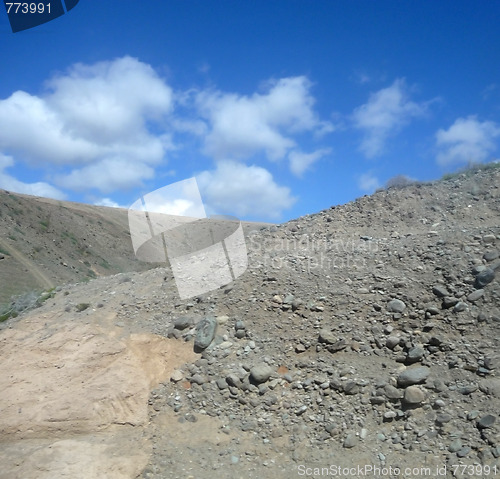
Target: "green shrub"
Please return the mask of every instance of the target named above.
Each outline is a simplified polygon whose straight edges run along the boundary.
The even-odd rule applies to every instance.
[[[105,268],[106,269],[110,269],[111,267],[111,266],[105,259],[101,259],[103,260],[99,263],[101,267]]]
[[[500,160],[494,160],[485,163],[481,163],[473,161],[469,161],[468,164],[458,169],[456,172],[444,174],[440,179],[444,181],[454,179],[462,175],[469,177],[475,173],[479,171],[485,171],[499,169],[500,167]]]
[[[42,230],[46,231],[49,227],[50,223],[50,219],[48,217],[47,219],[39,221],[39,223],[42,227]]]
[[[76,310],[79,312],[81,312],[89,308],[90,306],[90,304],[88,303],[80,303],[76,306]]]
[[[0,305],[0,323],[8,319],[17,317],[20,313],[34,309],[41,306],[46,300],[55,296],[55,287],[42,292],[32,290],[17,296],[12,297],[9,304]]]
[[[405,187],[414,183],[414,180],[413,180],[409,177],[405,175],[400,174],[393,177],[388,180],[385,185],[387,189],[392,188],[401,188]]]
[[[61,236],[63,239],[66,238],[70,239],[73,244],[75,245],[79,242],[78,241],[74,234],[70,232],[66,231],[61,232]]]

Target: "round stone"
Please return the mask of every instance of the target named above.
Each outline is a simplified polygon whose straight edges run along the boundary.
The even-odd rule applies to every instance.
[[[474,302],[480,299],[484,294],[484,289],[476,289],[478,290],[474,291],[467,296],[467,300],[471,302]]]
[[[406,308],[406,304],[402,301],[398,299],[394,299],[390,301],[389,302],[387,306],[388,311],[396,313],[403,313]]]
[[[344,448],[352,448],[356,445],[357,441],[357,438],[355,433],[352,432],[348,434],[345,439],[343,445]]]
[[[266,382],[270,378],[274,371],[269,365],[265,364],[261,364],[253,367],[250,372],[250,376],[253,381],[258,384]]]
[[[404,402],[411,405],[418,405],[422,403],[425,399],[425,394],[423,390],[417,386],[410,386],[405,389],[404,396]]]
[[[174,370],[171,375],[170,379],[171,381],[176,383],[182,380],[183,378],[183,373],[179,370]]]
[[[460,301],[454,306],[453,311],[456,312],[462,312],[466,310],[467,308],[467,304],[461,301]]]

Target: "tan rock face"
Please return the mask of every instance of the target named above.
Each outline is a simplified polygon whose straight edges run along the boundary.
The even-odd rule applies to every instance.
[[[37,316],[36,312],[0,335],[0,352],[4,373],[0,375],[0,388],[2,399],[2,413],[0,417],[0,434],[4,443],[0,456],[3,466],[0,478],[41,478],[46,470],[50,477],[121,478],[135,477],[148,460],[148,446],[140,439],[143,435],[136,426],[146,426],[148,422],[148,401],[150,390],[160,382],[168,379],[174,369],[195,358],[191,348],[186,344],[151,334],[128,334],[115,327],[107,327],[99,322],[99,318],[84,322],[74,317],[65,318],[59,314]],[[21,448],[28,453],[23,460],[9,454]]]

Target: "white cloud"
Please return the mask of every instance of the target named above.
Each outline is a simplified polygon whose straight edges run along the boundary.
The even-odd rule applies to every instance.
[[[363,191],[371,193],[381,186],[378,178],[370,172],[368,172],[361,175],[358,179],[358,187]]]
[[[119,158],[110,158],[95,162],[80,169],[73,169],[69,174],[57,176],[55,180],[58,185],[70,190],[79,191],[84,191],[90,187],[95,188],[104,193],[109,193],[118,190],[129,189],[141,184],[143,179],[150,179],[154,177],[155,172],[153,168],[136,160],[130,160]]]
[[[397,79],[391,86],[370,95],[368,102],[355,109],[353,114],[353,118],[355,127],[364,131],[365,135],[360,146],[360,150],[369,158],[377,156],[383,151],[386,142],[391,135],[397,132],[413,118],[421,116],[426,112],[427,104],[423,103],[418,104],[410,100],[407,88],[404,79]]]
[[[247,158],[257,153],[264,152],[269,159],[276,160],[283,158],[289,150],[295,146],[294,134],[308,131],[320,133],[331,131],[332,127],[328,122],[320,122],[313,110],[314,99],[310,93],[311,83],[305,76],[282,79],[268,83],[268,91],[264,94],[254,93],[252,97],[218,92],[200,92],[197,96],[197,103],[200,113],[209,122],[209,131],[204,140],[204,151],[218,160]]]
[[[323,157],[331,153],[332,150],[329,148],[317,150],[311,153],[305,153],[298,151],[291,151],[288,156],[290,164],[290,168],[293,174],[299,177],[317,161]]]
[[[42,182],[26,183],[18,180],[4,171],[5,169],[14,165],[14,161],[12,157],[0,153],[0,188],[10,191],[29,195],[52,198],[61,200],[67,198],[64,193],[48,183]]]
[[[85,184],[87,188],[98,188],[102,191],[108,191],[121,182],[105,175],[110,172],[105,169],[100,177],[95,170],[118,157],[130,164],[142,164],[146,173],[141,177],[148,177],[152,165],[160,164],[167,151],[173,148],[170,136],[165,134],[160,135],[150,132],[151,123],[163,127],[164,117],[170,113],[173,107],[172,90],[157,75],[151,67],[131,57],[124,57],[115,60],[88,65],[76,64],[67,72],[48,81],[46,93],[42,96],[34,96],[20,90],[0,102],[0,149],[10,153],[18,159],[39,164],[45,162],[57,165],[84,166],[70,174],[68,186]],[[141,184],[139,176],[135,184]]]
[[[137,132],[144,133],[145,124],[148,119],[158,120],[166,113],[170,112],[173,106],[171,89],[161,80],[150,66],[130,57],[124,57],[113,61],[102,62],[91,65],[76,64],[70,69],[69,73],[52,79],[48,84],[53,93],[47,97],[48,104],[64,118],[66,128],[99,143],[108,144],[116,140],[123,141],[125,135],[133,134]]]
[[[197,183],[196,178],[192,177],[162,187],[145,195],[144,200],[144,206],[149,213],[159,213],[165,215],[188,216],[195,218],[205,218],[206,214],[204,206]]]
[[[289,188],[276,184],[270,172],[263,168],[255,165],[249,166],[231,161],[219,161],[215,170],[203,172],[197,176],[197,181],[204,199],[208,205],[210,210],[217,213],[232,214],[240,218],[249,217],[259,217],[273,219],[278,219],[283,210],[290,208],[295,201],[290,192]]]
[[[103,198],[93,203],[97,206],[102,206],[116,208],[125,208],[122,206],[118,204],[120,203],[118,203],[113,200],[109,198]]]
[[[443,166],[448,165],[483,161],[498,148],[494,138],[500,137],[500,125],[490,121],[479,122],[475,116],[470,116],[466,118],[459,118],[446,130],[440,129],[436,134],[436,144],[439,150],[437,157],[438,163]]]

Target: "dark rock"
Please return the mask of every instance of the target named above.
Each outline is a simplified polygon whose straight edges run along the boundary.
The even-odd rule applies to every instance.
[[[430,373],[430,369],[421,365],[420,367],[413,367],[406,370],[399,374],[397,381],[399,387],[406,387],[412,385],[421,383],[425,381],[428,377]]]
[[[306,351],[306,348],[304,344],[300,343],[298,343],[295,347],[295,351],[298,353],[302,353]]]
[[[432,290],[432,291],[436,296],[441,298],[449,295],[449,293],[446,287],[442,285],[435,285]]]
[[[460,300],[454,297],[448,296],[446,297],[444,297],[442,303],[442,308],[444,309],[448,309],[456,305],[459,301]]]
[[[425,351],[423,347],[419,346],[415,346],[410,349],[407,354],[406,361],[410,363],[412,363],[420,361],[423,357],[425,353]]]
[[[467,300],[471,302],[474,302],[481,298],[484,294],[484,289],[478,289],[474,291],[467,296]]]
[[[242,329],[240,329],[235,332],[235,336],[237,339],[241,339],[245,337],[246,335],[246,330]]]
[[[348,381],[344,384],[343,389],[344,393],[348,395],[354,395],[359,393],[361,388],[360,387],[356,382],[351,380],[352,381]]]
[[[496,421],[496,417],[490,414],[483,416],[477,423],[477,427],[480,429],[490,428],[495,422]]]
[[[464,446],[456,453],[458,457],[462,458],[463,457],[467,456],[472,449],[468,446]]]
[[[493,269],[487,268],[486,269],[479,273],[476,277],[475,285],[478,289],[482,288],[490,283],[494,280],[495,276],[495,272]]]
[[[388,336],[386,340],[386,347],[392,350],[393,349],[398,345],[400,341],[400,337],[396,336]]]
[[[245,330],[246,328],[244,322],[240,320],[237,320],[235,324],[235,329],[236,331],[241,330]]]
[[[327,345],[327,350],[332,353],[335,353],[342,350],[346,348],[348,344],[347,340],[343,339],[341,339],[332,344]]]
[[[225,380],[229,386],[240,388],[241,388],[242,384],[241,380],[235,375],[237,374],[229,374],[225,379]]]
[[[469,385],[462,387],[459,388],[458,391],[460,394],[467,395],[471,394],[476,391],[477,391],[478,387],[478,386],[474,384],[470,384],[472,385]]]
[[[196,352],[200,352],[208,347],[213,340],[214,339],[217,326],[217,320],[213,317],[207,317],[198,323],[196,330],[196,335],[195,339],[194,346]]]

